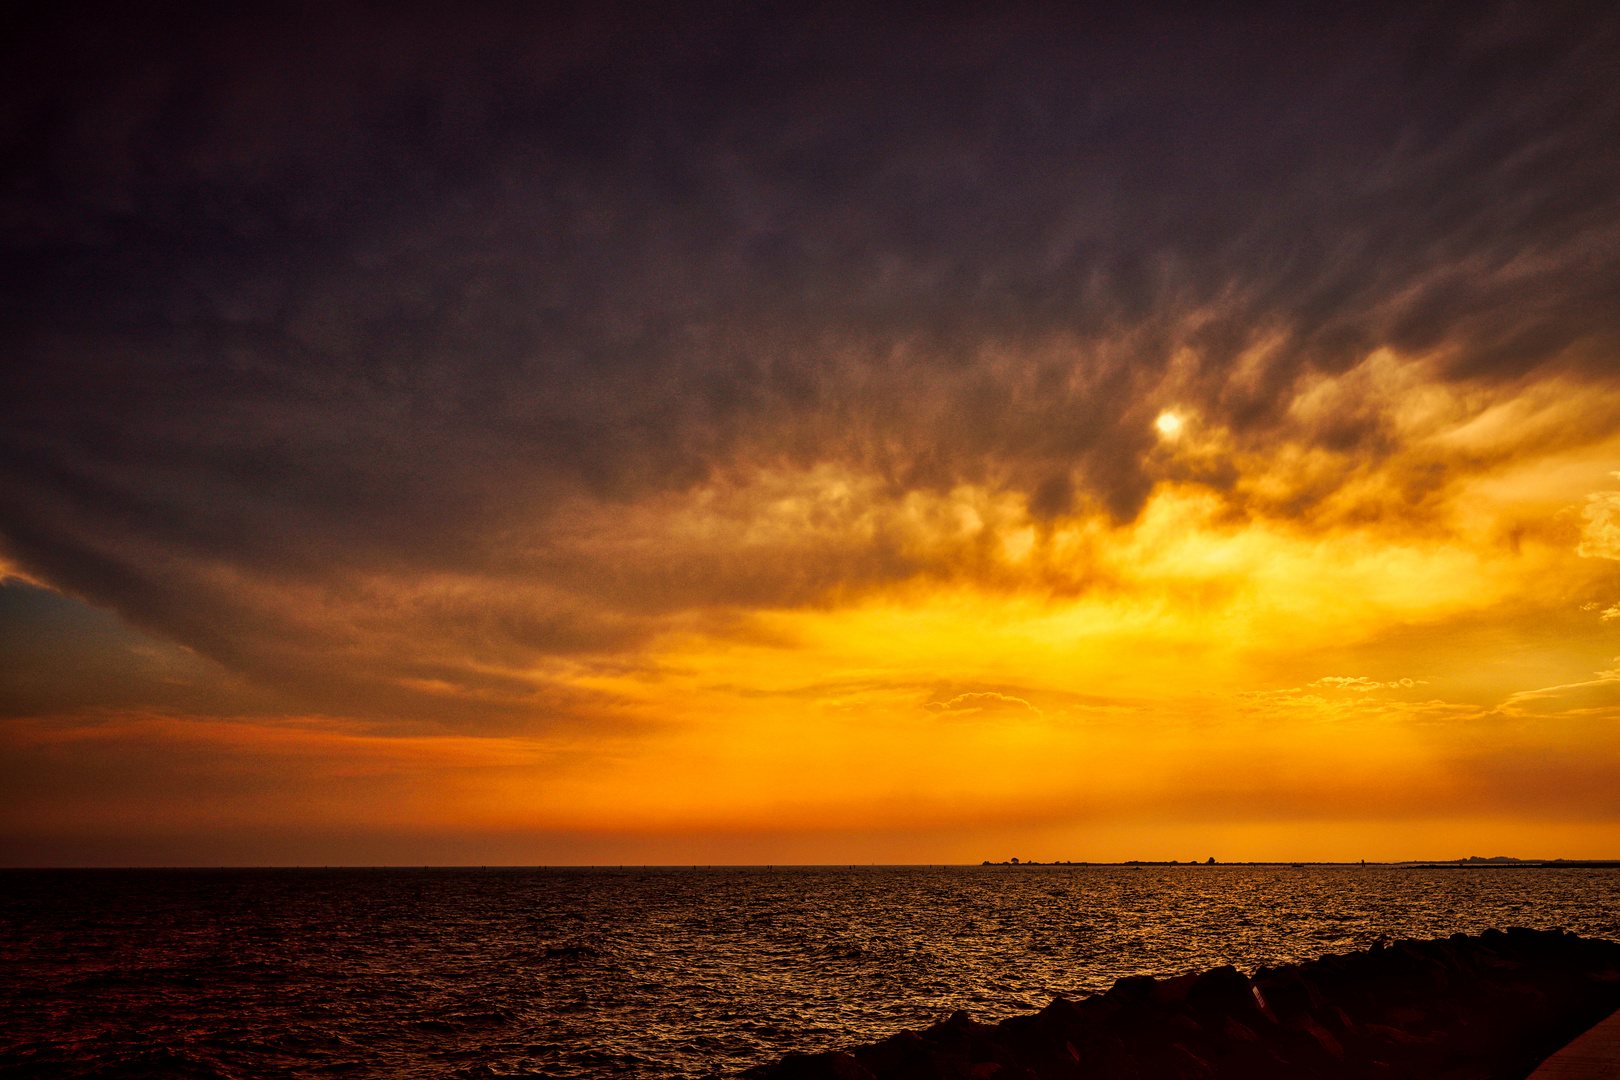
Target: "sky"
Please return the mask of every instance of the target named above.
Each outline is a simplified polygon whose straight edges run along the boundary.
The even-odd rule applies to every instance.
[[[1620,15],[1609,3],[815,5],[51,4],[8,14],[0,86],[0,860],[7,865],[772,863],[1620,857]]]

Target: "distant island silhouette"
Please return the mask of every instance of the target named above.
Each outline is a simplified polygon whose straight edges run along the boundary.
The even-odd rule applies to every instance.
[[[983,860],[980,866],[1014,866],[1031,867],[1054,866],[1106,867],[1113,866],[1283,866],[1294,867],[1317,866],[1388,866],[1422,868],[1486,868],[1509,867],[1540,868],[1620,868],[1620,859],[1524,859],[1507,856],[1482,857],[1475,855],[1451,860],[1351,861],[1309,861],[1263,860],[1218,862],[1213,856],[1201,860],[1167,860],[1077,861],[1061,860],[1046,862],[1013,858],[999,861]]]

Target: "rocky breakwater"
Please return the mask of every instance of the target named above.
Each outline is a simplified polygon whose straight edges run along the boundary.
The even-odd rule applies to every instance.
[[[1059,998],[1038,1013],[983,1025],[961,1012],[922,1032],[905,1031],[874,1044],[840,1052],[794,1055],[743,1074],[750,1080],[1056,1080],[1060,1078],[1245,1078],[1442,1078],[1456,1080],[1523,1078],[1546,1056],[1620,1006],[1620,944],[1562,933],[1516,929],[1430,941],[1409,941],[1298,965],[1261,969],[1249,978],[1231,967],[1172,978],[1132,977],[1081,1001]]]

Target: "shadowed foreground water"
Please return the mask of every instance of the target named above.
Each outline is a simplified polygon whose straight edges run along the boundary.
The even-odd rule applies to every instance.
[[[845,1045],[932,1023],[959,1008],[987,1021],[1098,990],[1124,975],[1175,973],[1232,963],[1243,969],[1363,948],[1380,938],[1429,937],[1519,924],[1620,939],[1620,871],[1609,869],[1430,870],[1377,867],[996,868],[980,868],[12,871],[0,873],[0,1076],[357,1077],[527,1076],[684,1077],[731,1073],[789,1052]]]

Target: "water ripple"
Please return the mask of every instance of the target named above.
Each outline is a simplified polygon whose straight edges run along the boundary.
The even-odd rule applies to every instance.
[[[1244,969],[1364,948],[1380,939],[1438,936],[1517,924],[1620,939],[1620,871],[1591,869],[1435,870],[1383,867],[1052,867],[651,870],[11,871],[0,874],[0,1075],[39,1077],[618,1077],[689,1078],[736,1071],[790,1051],[840,1046],[931,1023],[962,1007],[985,1021],[1043,1006],[1054,994],[1083,995],[1131,974],[1165,975],[1233,963]]]

